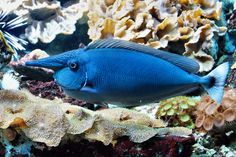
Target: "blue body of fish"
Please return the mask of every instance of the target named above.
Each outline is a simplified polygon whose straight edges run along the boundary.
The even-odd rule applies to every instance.
[[[53,68],[57,69],[54,75],[56,81],[64,90],[70,96],[90,102],[95,103],[110,103],[125,106],[134,106],[156,102],[163,99],[187,93],[202,87],[206,89],[213,99],[220,103],[222,98],[224,82],[229,68],[228,62],[221,65],[206,76],[201,77],[193,73],[198,71],[199,66],[195,61],[179,55],[171,54],[168,52],[157,50],[130,42],[117,40],[100,40],[83,49],[75,50],[47,58],[34,61],[28,61],[25,65]]]

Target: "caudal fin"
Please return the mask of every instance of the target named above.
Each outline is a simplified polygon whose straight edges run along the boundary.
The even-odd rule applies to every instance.
[[[208,79],[209,80],[207,85],[203,85],[203,86],[207,92],[211,97],[213,99],[220,105],[223,97],[224,91],[224,87],[227,76],[227,75],[229,71],[230,66],[228,62],[222,64],[217,67],[206,76],[204,78]]]

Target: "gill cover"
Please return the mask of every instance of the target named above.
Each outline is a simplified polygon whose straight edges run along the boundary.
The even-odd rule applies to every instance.
[[[85,70],[81,68],[75,71],[72,70],[68,67],[66,67],[62,69],[55,72],[57,73],[54,74],[54,78],[59,85],[66,89],[73,90],[79,90],[86,85],[87,81],[87,74]]]

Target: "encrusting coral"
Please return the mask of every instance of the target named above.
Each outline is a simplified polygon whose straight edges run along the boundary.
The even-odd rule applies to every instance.
[[[213,20],[219,20],[221,13],[222,3],[216,0],[209,2],[205,0],[204,1],[182,0],[178,1],[172,0],[167,1],[163,0],[146,0],[142,1],[132,0],[124,1],[126,0],[112,0],[110,1],[88,0],[88,22],[89,28],[88,32],[90,39],[95,40],[103,38],[117,38],[136,42],[148,45],[155,48],[167,48],[170,42],[178,43],[183,41],[185,49],[182,53],[187,56],[196,60],[200,65],[200,72],[211,70],[214,64],[214,59],[209,55],[216,47],[213,36],[222,35],[227,31],[226,27],[218,27]]]
[[[178,96],[180,97],[176,97],[161,101],[159,104],[159,107],[156,114],[157,117],[167,122],[168,122],[168,126],[182,126],[186,127],[191,128],[191,129],[195,127],[194,122],[194,117],[192,113],[195,109],[196,106],[198,102],[196,99],[188,97],[182,96]]]
[[[200,128],[201,127],[206,130],[208,131],[212,129],[213,129],[214,126],[220,129],[220,128],[224,129],[225,125],[227,128],[227,124],[234,121],[236,118],[236,89],[225,89],[225,93],[221,105],[215,104],[217,103],[208,96],[203,96],[201,102],[197,105],[196,109],[197,109],[194,114],[196,115],[196,119],[195,123],[196,127]]]
[[[123,136],[128,136],[133,142],[143,142],[156,135],[163,136],[167,134],[169,135],[184,136],[192,134],[190,129],[178,127],[174,128],[158,128],[161,127],[165,127],[164,123],[160,120],[156,119],[152,119],[145,115],[137,112],[126,109],[121,109],[117,108],[113,109],[106,109],[99,111],[93,111],[77,106],[66,103],[63,103],[59,100],[54,100],[52,101],[33,96],[28,91],[24,91],[0,90],[0,128],[5,129],[10,128],[14,129],[19,133],[22,131],[26,137],[30,138],[32,141],[45,143],[48,146],[58,146],[63,136],[69,134],[75,135],[79,134],[86,139],[102,141],[106,145],[110,144],[117,138]],[[14,133],[5,131],[8,138],[13,139],[14,137]]]

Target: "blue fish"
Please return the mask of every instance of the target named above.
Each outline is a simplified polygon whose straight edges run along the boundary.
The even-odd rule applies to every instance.
[[[225,81],[229,70],[229,63],[223,63],[207,75],[202,77],[195,74],[199,69],[198,63],[193,60],[186,57],[164,51],[159,50],[132,42],[113,39],[98,40],[81,49],[69,51],[61,54],[38,60],[25,62],[27,66],[34,66],[55,69],[54,77],[55,81],[59,84],[68,95],[75,98],[80,99],[93,103],[109,103],[127,107],[130,106],[135,106],[157,102],[163,99],[188,93],[203,87],[208,93],[217,103],[221,103]]]

